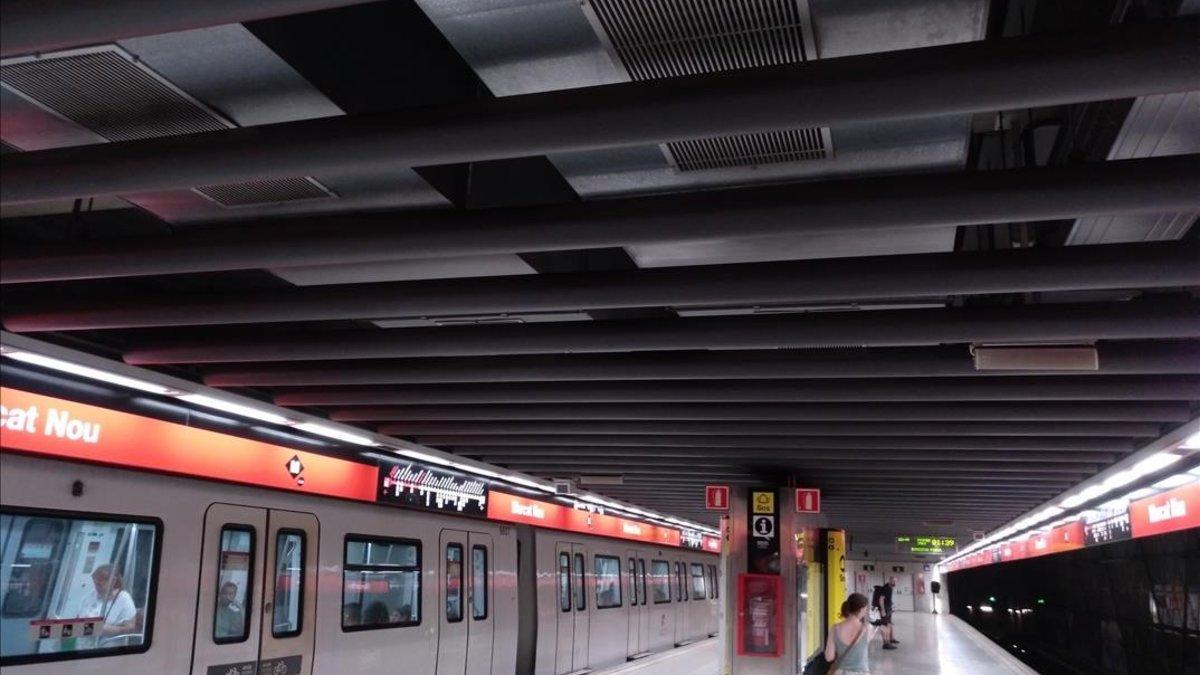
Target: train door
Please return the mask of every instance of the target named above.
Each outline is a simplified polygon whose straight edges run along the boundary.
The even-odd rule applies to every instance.
[[[689,636],[689,600],[689,595],[686,583],[686,570],[683,562],[675,559],[672,563],[673,579],[672,584],[674,588],[675,600],[675,636],[674,643],[678,645],[686,641]]]
[[[627,658],[635,657],[647,651],[647,647],[643,642],[640,617],[646,612],[646,608],[641,602],[641,587],[639,583],[637,568],[637,552],[631,549],[627,553],[627,575],[629,586],[628,598],[627,645]]]
[[[202,558],[192,663],[192,674],[269,672],[273,675],[308,675],[312,670],[315,628],[318,522],[312,514],[213,503],[206,512],[203,533]]]
[[[492,540],[489,534],[452,530],[442,530],[440,538],[440,608],[437,671],[437,675],[490,675],[494,634],[494,620],[492,610]]]
[[[572,553],[570,543],[558,542],[555,547],[555,565],[557,572],[557,613],[556,658],[555,674],[560,675],[573,671],[575,626],[574,605],[572,582]]]
[[[650,611],[648,603],[647,562],[644,558],[638,557],[637,574],[639,589],[638,627],[640,651],[645,652],[650,650]]]
[[[579,670],[587,668],[589,663],[590,615],[587,588],[587,567],[586,563],[587,555],[585,548],[579,544],[572,544],[572,584],[574,600],[574,625],[573,670]]]

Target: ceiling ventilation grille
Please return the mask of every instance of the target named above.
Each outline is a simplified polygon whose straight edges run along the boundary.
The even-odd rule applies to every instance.
[[[337,196],[327,188],[311,177],[293,177],[195,188],[195,192],[223,207],[232,208],[306,200],[332,198]]]
[[[112,142],[138,140],[229,129],[237,126],[163,78],[116,44],[47,54],[36,57],[21,57],[0,62],[0,82],[4,87],[53,114],[66,119]],[[295,177],[198,188],[194,191],[224,207],[248,206],[337,196],[311,177]]]
[[[676,167],[682,171],[690,171],[729,168],[751,165],[824,159],[829,156],[829,128],[805,128],[784,131],[764,132],[666,143],[666,147]]]
[[[759,67],[799,63],[814,57],[807,0],[628,0],[589,0],[587,7],[595,27],[632,80],[641,81]],[[826,159],[832,155],[828,128],[802,128],[665,143],[662,149],[679,171],[725,169],[779,163]]]
[[[125,141],[227,129],[234,126],[136,61],[127,53],[114,46],[85,50],[77,50],[28,59],[15,59],[0,66],[0,78],[6,86],[35,103],[90,130],[111,141]]]

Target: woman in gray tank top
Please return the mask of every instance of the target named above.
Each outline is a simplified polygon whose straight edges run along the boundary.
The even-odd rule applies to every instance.
[[[863,594],[853,593],[842,605],[840,614],[844,618],[830,629],[825,649],[825,659],[833,664],[830,670],[832,675],[869,675],[868,648],[874,629],[866,620],[869,602]]]

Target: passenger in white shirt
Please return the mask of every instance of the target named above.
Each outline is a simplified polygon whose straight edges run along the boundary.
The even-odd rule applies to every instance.
[[[99,632],[100,637],[133,633],[137,631],[137,610],[131,595],[124,589],[122,576],[109,564],[98,566],[91,574],[95,590],[82,602],[83,616],[103,618],[103,624]]]

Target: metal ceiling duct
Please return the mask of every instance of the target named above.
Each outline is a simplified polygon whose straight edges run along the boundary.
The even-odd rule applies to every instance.
[[[7,204],[142,192],[248,180],[318,174],[335,170],[433,165],[657,143],[739,133],[939,115],[1027,108],[1190,90],[1200,87],[1200,21],[1189,18],[1144,25],[1122,25],[1078,34],[1047,34],[823,60],[808,63],[510,97],[465,105],[285,123],[176,138],[22,153],[9,159],[1,202]]]
[[[824,379],[910,377],[1003,377],[1027,375],[1053,375],[1057,371],[1015,371],[981,372],[972,365],[966,346],[788,351],[663,352],[659,353],[557,355],[336,361],[311,364],[297,362],[214,366],[206,369],[203,380],[208,386],[229,387],[365,385],[472,382],[769,379]],[[1078,375],[1200,374],[1200,341],[1129,341],[1098,344],[1100,369]]]
[[[804,303],[939,297],[952,295],[1200,286],[1200,247],[1186,244],[1144,244],[868,257],[809,261],[630,270],[617,273],[577,273],[324,286],[232,294],[189,295],[167,294],[103,298],[83,303],[66,299],[53,305],[5,312],[6,329],[19,332],[354,319],[367,319],[590,310],[635,307],[745,307]]]
[[[5,0],[0,15],[0,56],[6,57],[112,42],[127,38],[271,18],[363,3],[371,0],[234,0],[204,0],[197,2],[146,2],[142,0],[62,0],[55,2],[40,0]]]
[[[551,437],[560,434],[656,435],[685,434],[712,436],[739,435],[826,436],[888,436],[896,440],[902,436],[942,436],[1003,437],[1042,436],[1138,438],[1156,438],[1161,431],[1158,424],[1126,422],[1032,422],[1010,423],[962,422],[789,422],[621,421],[529,421],[516,420],[488,422],[424,422],[418,421],[380,426],[378,430],[381,434],[409,438],[430,435],[451,435],[544,434]]]
[[[785,462],[795,459],[816,460],[848,459],[910,461],[996,461],[1071,462],[1095,464],[1112,462],[1120,457],[1114,453],[1082,452],[1057,453],[1041,452],[1012,454],[1005,452],[967,451],[922,451],[819,449],[790,452],[783,448],[772,451],[766,448],[736,445],[671,451],[664,451],[656,446],[645,447],[611,448],[605,445],[565,445],[553,449],[554,454],[528,453],[526,449],[508,448],[508,454],[500,452],[501,448],[492,447],[481,453],[471,446],[441,446],[462,454],[468,454],[491,464],[508,464],[524,462],[536,462],[598,466],[614,463],[627,463],[631,465],[678,464],[682,460],[693,466],[741,466],[748,463]],[[596,452],[600,457],[587,455]]]
[[[456,435],[418,435],[420,444],[437,447],[448,446],[460,449],[483,446],[486,450],[464,450],[478,454],[552,454],[553,448],[584,447],[636,447],[645,449],[648,454],[657,454],[651,448],[752,448],[761,449],[776,448],[792,450],[810,449],[827,450],[878,450],[900,449],[1003,450],[1013,452],[1021,459],[1026,452],[1131,452],[1134,448],[1133,442],[1122,438],[1075,438],[1053,437],[1046,438],[928,437],[808,437],[772,436],[634,435],[565,434],[559,435]],[[707,456],[697,450],[697,456]]]
[[[292,406],[520,403],[691,402],[811,402],[952,401],[1161,400],[1166,393],[1178,400],[1200,400],[1200,376],[1059,377],[1046,376],[1030,378],[869,379],[855,380],[728,380],[673,382],[561,382],[413,385],[390,387],[319,388],[277,391],[273,400],[277,405]]]
[[[294,331],[278,335],[249,334],[224,338],[202,336],[135,347],[124,353],[126,362],[137,365],[338,359],[675,350],[813,348],[836,346],[907,346],[965,343],[1075,342],[1110,339],[1183,338],[1200,337],[1200,301],[1184,300],[1168,302],[1132,302],[869,312],[824,313],[819,315],[694,318],[546,324],[332,331]]]
[[[764,236],[855,232],[1069,218],[1084,215],[1200,208],[1200,155],[1187,155],[1067,166],[878,177],[600,201],[561,206],[498,209],[476,212],[422,212],[309,218],[209,228],[171,235],[69,244],[58,243],[16,251],[10,247],[0,271],[0,282],[13,283],[297,266],[472,255],[523,253]],[[8,189],[11,160],[7,158],[4,190]]]
[[[444,406],[422,405],[379,408],[368,407],[333,409],[329,417],[335,421],[358,422],[446,421],[459,420],[696,420],[789,421],[997,421],[1013,422],[1034,421],[1072,421],[1187,422],[1193,417],[1189,404],[1184,401],[1134,402],[948,403],[878,403],[867,406],[856,403],[795,404],[763,403],[689,404],[539,404]]]

